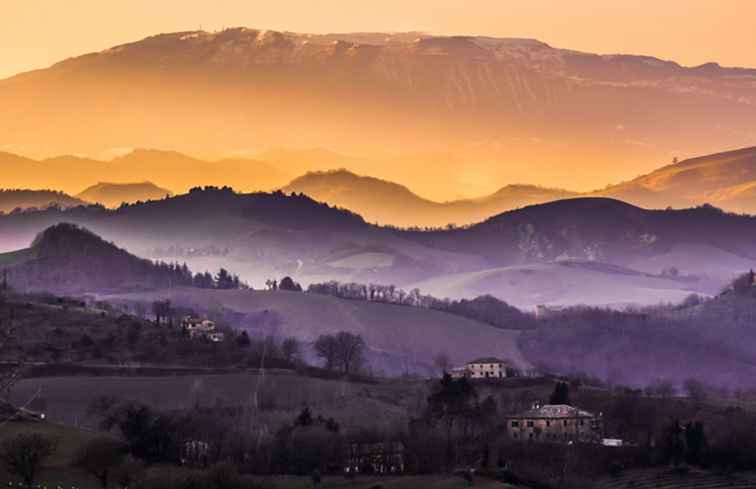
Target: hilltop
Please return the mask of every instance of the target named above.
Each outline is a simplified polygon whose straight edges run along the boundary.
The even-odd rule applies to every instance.
[[[348,209],[358,213],[370,222],[401,227],[441,227],[450,224],[469,224],[478,222],[498,213],[527,205],[562,199],[576,195],[568,191],[550,189],[529,185],[509,185],[490,195],[476,199],[459,200],[439,203],[420,197],[405,186],[376,178],[357,175],[345,169],[322,172],[309,173],[292,181],[281,190],[285,192],[303,193],[317,200]]]
[[[87,204],[84,200],[66,194],[60,191],[50,190],[5,189],[0,189],[0,213],[8,213],[18,209],[24,210],[29,209],[44,209],[50,207],[72,207]]]
[[[179,268],[170,268],[136,257],[108,242],[91,232],[74,224],[62,223],[46,229],[37,236],[29,248],[0,256],[0,262],[8,274],[8,280],[17,291],[41,291],[59,293],[75,293],[152,288],[186,281],[188,272]]]
[[[125,203],[134,203],[140,201],[157,200],[172,195],[172,191],[159,187],[151,182],[131,183],[105,183],[101,182],[86,189],[77,195],[77,198],[87,202],[101,204],[107,207],[115,208]]]

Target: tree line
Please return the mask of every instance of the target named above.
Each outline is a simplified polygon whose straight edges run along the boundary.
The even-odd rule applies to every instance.
[[[518,309],[491,295],[486,295],[471,299],[452,300],[448,299],[439,299],[433,296],[423,294],[416,288],[408,292],[393,285],[350,283],[344,283],[336,281],[311,284],[307,289],[308,293],[327,295],[344,299],[364,301],[415,307],[436,310],[486,323],[498,327],[508,329],[531,329],[535,327],[535,320]]]

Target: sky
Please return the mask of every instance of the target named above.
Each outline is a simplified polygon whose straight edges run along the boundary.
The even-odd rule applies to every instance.
[[[600,53],[647,54],[693,66],[714,60],[722,65],[756,67],[756,30],[752,27],[756,12],[756,0],[384,0],[377,1],[320,0],[0,0],[0,78],[49,65],[66,58],[140,39],[155,33],[198,29],[215,30],[233,26],[315,33],[361,31],[421,31],[438,34],[469,34],[536,38],[553,46]]]

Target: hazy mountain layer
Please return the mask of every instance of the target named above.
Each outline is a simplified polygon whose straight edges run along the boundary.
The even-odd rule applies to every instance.
[[[284,184],[294,176],[279,170],[264,162],[250,159],[223,159],[216,161],[206,161],[172,151],[134,150],[122,156],[106,161],[74,156],[62,156],[41,160],[35,160],[0,151],[0,186],[8,188],[51,189],[61,190],[73,194],[80,192],[85,188],[99,185],[101,181],[113,184],[128,184],[145,181],[158,182],[174,193],[185,193],[192,187],[209,185],[230,186],[246,191],[271,190]],[[102,197],[102,193],[97,193],[94,198]],[[165,197],[163,190],[159,198]]]
[[[413,34],[348,34],[321,36],[239,28],[213,33],[199,31],[162,34],[60,62],[53,66],[0,81],[0,146],[50,154],[82,151],[93,155],[116,148],[161,147],[214,156],[269,147],[326,147],[352,154],[385,157],[388,153],[453,155],[445,160],[429,156],[413,163],[415,172],[452,195],[458,181],[490,186],[491,181],[533,181],[541,185],[591,188],[654,168],[679,153],[702,154],[752,143],[756,94],[754,70],[725,68],[712,64],[691,68],[649,57],[621,55],[602,56],[554,48],[536,40]],[[177,185],[165,178],[141,175],[176,190]],[[403,173],[399,163],[388,168]]]
[[[69,207],[85,204],[85,202],[77,198],[55,190],[6,190],[0,189],[0,213],[6,213],[11,212],[17,209],[27,209],[31,208],[42,209],[52,206]]]
[[[526,185],[510,185],[489,196],[476,199],[462,200],[440,203],[421,198],[404,186],[375,178],[356,175],[346,170],[326,172],[309,173],[292,181],[282,189],[286,192],[301,192],[317,200],[348,209],[358,213],[370,222],[402,227],[425,226],[438,227],[450,224],[468,224],[481,221],[491,216],[517,207],[567,198],[577,194],[568,191],[556,189],[549,189]]]
[[[99,183],[86,189],[77,195],[77,198],[92,203],[96,203],[104,205],[108,207],[117,207],[124,203],[133,203],[141,201],[157,200],[172,195],[171,191],[160,187],[150,182],[144,182],[140,183]]]
[[[77,222],[138,256],[187,263],[193,272],[214,271],[225,266],[255,287],[262,287],[266,279],[291,275],[304,284],[332,280],[390,284],[405,288],[421,283],[434,293],[460,297],[489,293],[506,301],[529,306],[538,300],[556,304],[577,302],[589,304],[652,303],[676,299],[691,291],[714,293],[726,281],[756,261],[756,218],[726,214],[709,207],[674,211],[649,211],[610,199],[585,198],[564,200],[504,213],[470,228],[429,232],[398,231],[369,225],[357,215],[318,203],[305,196],[287,196],[281,193],[236,194],[229,190],[209,189],[158,201],[124,207],[116,211],[99,208],[77,208],[66,211],[52,210],[0,217],[0,249],[10,251],[26,248],[37,233],[58,222]],[[543,280],[543,295],[531,295],[527,283],[537,277]],[[540,274],[538,266],[516,269],[518,265],[548,264]],[[565,261],[584,262],[568,270]],[[448,286],[463,278],[461,287]],[[642,268],[645,275],[631,269]]]

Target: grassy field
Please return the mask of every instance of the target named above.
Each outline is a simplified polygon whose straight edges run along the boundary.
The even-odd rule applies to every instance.
[[[170,299],[174,305],[183,305],[201,310],[226,309],[249,315],[248,322],[254,325],[254,319],[263,314],[276,319],[267,323],[280,336],[294,336],[306,342],[314,341],[319,335],[345,330],[362,335],[371,350],[384,353],[394,360],[376,367],[401,373],[408,368],[431,370],[433,359],[438,353],[446,352],[457,366],[479,356],[497,356],[510,360],[524,368],[531,367],[517,347],[517,338],[521,331],[499,329],[480,322],[437,311],[419,308],[340,299],[328,296],[307,293],[234,290],[230,291],[177,288],[158,292],[105,296],[103,300],[150,303],[157,299]]]
[[[524,310],[532,309],[536,304],[568,305],[585,304],[600,306],[621,306],[630,304],[651,305],[663,302],[680,302],[691,293],[689,283],[633,272],[626,272],[616,267],[595,265],[548,263],[514,266],[454,274],[429,279],[409,286],[438,297],[460,297],[473,298],[494,290],[494,295]]]
[[[88,489],[97,487],[96,482],[87,474],[71,467],[78,448],[92,438],[97,437],[98,433],[50,423],[34,422],[8,422],[0,425],[0,443],[9,438],[21,433],[38,433],[55,440],[57,445],[55,453],[47,461],[39,481],[42,487],[55,488],[60,487],[64,489],[75,487]],[[10,481],[18,481],[9,475],[0,466],[0,484],[8,486]]]
[[[97,376],[52,377],[24,379],[13,388],[11,400],[20,406],[36,396],[46,400],[49,419],[70,425],[94,427],[98,421],[87,414],[87,409],[93,400],[101,396],[110,396],[143,402],[163,410],[185,409],[197,406],[209,407],[220,406],[233,407],[254,406],[256,392],[262,416],[275,426],[290,420],[306,405],[317,414],[334,417],[343,427],[388,427],[395,423],[406,423],[407,416],[415,413],[428,394],[426,383],[405,384],[400,383],[370,385],[284,374],[259,376],[253,372],[221,375],[194,375],[151,377]]]

